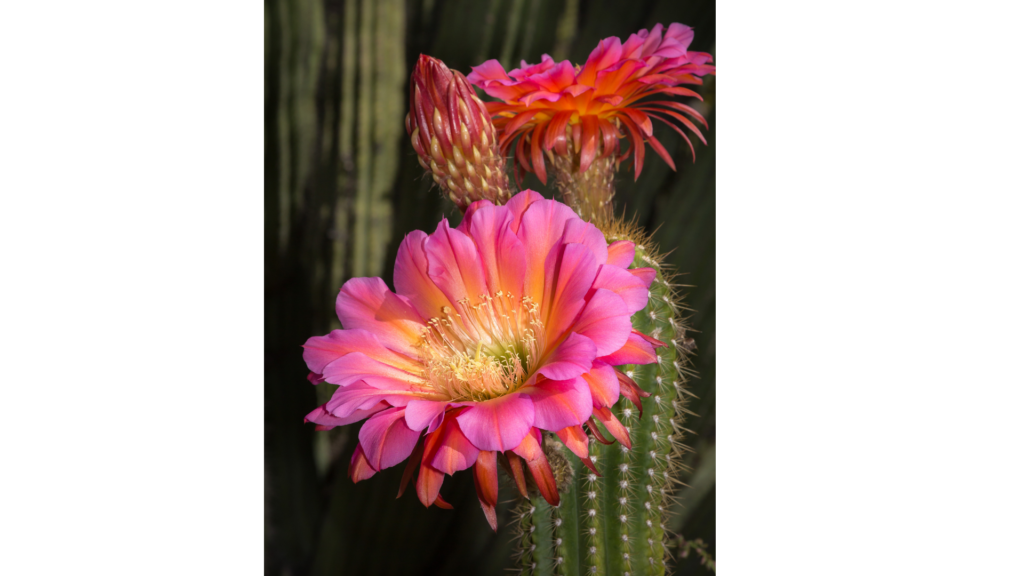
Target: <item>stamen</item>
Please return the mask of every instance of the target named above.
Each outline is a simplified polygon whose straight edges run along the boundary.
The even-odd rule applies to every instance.
[[[543,333],[543,324],[538,317],[540,306],[528,297],[522,297],[518,303],[512,294],[500,291],[492,295],[480,295],[480,302],[474,305],[466,298],[456,301],[456,309],[446,306],[441,309],[442,315],[428,320],[419,347],[426,370],[424,376],[435,390],[453,400],[484,400],[504,395],[517,389],[528,379],[532,367],[543,347],[536,336]]]

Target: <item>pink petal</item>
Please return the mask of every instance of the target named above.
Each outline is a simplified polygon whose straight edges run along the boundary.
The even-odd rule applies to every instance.
[[[543,430],[556,431],[569,426],[580,425],[591,417],[593,406],[589,388],[586,382],[579,378],[561,381],[545,380],[534,386],[524,387],[522,392],[532,398],[535,412],[534,426]]]
[[[626,306],[621,297],[607,289],[597,289],[586,305],[578,319],[571,329],[593,340],[597,347],[597,353],[598,357],[607,355],[619,349],[625,344],[632,329],[630,318]]]
[[[410,372],[418,372],[423,368],[419,362],[402,354],[393,351],[381,345],[374,334],[366,330],[351,329],[353,330],[334,330],[327,335],[309,338],[304,346],[303,357],[311,371],[322,375],[324,368],[330,363],[339,358],[352,352],[360,352],[372,359],[401,369]]]
[[[390,406],[403,405],[409,401],[404,395],[409,394],[402,391],[384,391],[370,386],[362,381],[344,387],[340,387],[335,391],[330,400],[323,405],[324,409],[332,415],[338,418],[345,418],[357,411],[370,409],[378,403],[385,402]]]
[[[560,62],[548,70],[540,74],[535,75],[530,79],[537,83],[545,90],[551,92],[559,92],[573,84],[575,80],[574,70],[572,65],[569,61],[565,60]]]
[[[475,213],[467,233],[476,242],[485,272],[489,294],[493,295],[500,291],[512,295],[517,304],[522,294],[522,286],[527,267],[524,248],[521,241],[511,229],[512,214],[505,206],[481,206]]]
[[[611,354],[600,358],[600,360],[610,365],[615,366],[626,364],[650,364],[657,361],[657,355],[654,347],[636,332],[631,332],[626,342],[622,348]]]
[[[594,417],[600,421],[617,441],[628,448],[631,448],[631,440],[628,432],[610,409],[606,407],[595,407],[593,411]]]
[[[534,419],[534,403],[522,393],[513,393],[505,396],[474,404],[457,416],[462,432],[480,450],[510,450],[517,447],[533,425]]]
[[[425,327],[420,316],[409,302],[393,294],[380,278],[353,278],[346,282],[339,293],[336,304],[336,312],[343,326],[347,329],[362,329],[373,333],[381,344],[394,351],[402,353],[410,357],[417,357],[416,345],[419,340],[421,330]]]
[[[593,252],[584,244],[565,244],[551,251],[545,264],[545,291],[541,311],[541,318],[545,323],[546,334],[553,340],[564,334],[585,304],[584,298],[590,290],[597,273],[597,268]]]
[[[409,299],[422,318],[426,319],[441,316],[443,306],[452,307],[452,303],[428,276],[428,262],[424,247],[424,243],[428,237],[423,231],[415,230],[406,236],[399,248],[395,264],[394,281],[397,293]]]
[[[632,265],[635,257],[635,243],[625,240],[620,240],[614,242],[608,246],[608,259],[607,264],[619,267],[625,269]]]
[[[613,291],[621,297],[626,305],[627,313],[631,315],[647,306],[649,295],[649,290],[642,280],[622,269],[614,266],[606,265],[598,267],[598,272],[593,284],[593,289],[607,289]]]
[[[317,424],[317,430],[330,430],[337,426],[347,425],[367,418],[390,407],[386,402],[379,402],[367,409],[362,409],[351,412],[348,416],[340,418],[335,416],[328,412],[324,406],[319,406],[311,412],[305,417],[304,422],[311,422]]]
[[[571,426],[556,432],[557,435],[567,447],[577,456],[582,459],[589,458],[589,453],[588,446],[589,440],[588,436],[583,430],[581,426]]]
[[[429,463],[432,467],[447,474],[452,474],[457,471],[466,469],[475,463],[480,450],[469,441],[460,428],[457,418],[447,420],[437,433],[441,435]]]
[[[588,338],[573,332],[554,350],[554,352],[542,361],[542,366],[538,369],[539,373],[552,380],[567,380],[575,378],[589,370],[596,356],[596,345]]]
[[[597,72],[606,68],[619,61],[622,54],[621,40],[616,37],[610,37],[600,41],[598,45],[591,53],[581,71],[577,76],[577,82],[583,84],[592,86],[595,85]]]
[[[556,102],[561,98],[561,94],[558,92],[542,91],[534,91],[521,98],[522,104],[526,106],[529,106],[538,100],[544,100],[552,102]]]
[[[465,233],[468,233],[474,213],[481,208],[489,206],[495,206],[492,202],[486,199],[482,199],[473,202],[469,205],[463,215],[463,219],[456,228]]]
[[[525,247],[528,266],[527,274],[524,280],[524,294],[540,304],[543,300],[545,284],[545,268],[549,254],[556,245],[560,245],[565,223],[571,220],[579,220],[578,216],[567,205],[550,200],[541,199],[531,204],[525,211],[517,234]]]
[[[373,387],[381,389],[398,390],[420,390],[426,385],[426,381],[421,377],[376,360],[360,352],[353,352],[333,361],[324,368],[323,376],[328,383],[346,386],[361,380]]]
[[[416,487],[418,496],[424,506],[429,507],[436,502],[439,496],[439,491],[444,479],[444,473],[437,470],[425,463],[421,465]]]
[[[494,58],[483,63],[478,66],[472,67],[472,72],[466,77],[469,82],[477,86],[483,87],[483,83],[487,81],[497,81],[504,84],[510,84],[514,82],[506,73],[499,61]]]
[[[632,274],[644,282],[647,287],[650,287],[656,277],[657,272],[652,268],[637,268],[628,270],[629,273]]]
[[[480,296],[487,293],[486,276],[482,266],[480,254],[473,240],[461,230],[450,228],[446,219],[441,221],[436,230],[424,243],[424,247],[428,262],[428,276],[452,303],[456,303],[460,300],[468,299],[473,303],[479,302]]]
[[[404,416],[405,408],[392,408],[377,414],[368,420],[359,431],[360,444],[364,449],[368,462],[378,471],[395,465],[409,457],[416,445],[420,432],[409,429],[406,425]]]
[[[594,368],[582,376],[583,379],[589,387],[590,393],[593,400],[593,405],[599,407],[609,407],[614,405],[618,400],[620,393],[620,387],[616,372],[612,367],[605,364],[598,363]]]
[[[608,245],[603,233],[595,225],[578,218],[566,222],[562,237],[562,243],[579,243],[588,247],[593,252],[597,265],[602,265],[606,263],[608,258]]]
[[[511,227],[513,231],[518,233],[523,215],[526,210],[531,204],[544,199],[542,195],[530,189],[526,189],[512,197],[505,205],[512,216]]]
[[[371,477],[378,471],[370,465],[364,453],[362,445],[358,445],[350,461],[348,475],[355,484]]]
[[[560,498],[548,460],[541,447],[542,438],[538,429],[534,428],[533,433],[527,434],[513,452],[525,459],[538,489],[547,502],[553,506],[558,506]]]
[[[434,432],[444,419],[444,413],[449,404],[449,401],[410,400],[406,406],[405,416],[407,425],[410,429],[418,431],[422,430],[426,428],[428,433]]]

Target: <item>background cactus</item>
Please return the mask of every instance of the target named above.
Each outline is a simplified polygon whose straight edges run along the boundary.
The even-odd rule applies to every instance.
[[[402,468],[384,470],[373,482],[354,484],[344,474],[358,431],[355,426],[317,434],[301,420],[317,403],[317,395],[332,392],[307,385],[299,347],[308,335],[330,331],[336,291],[348,277],[379,273],[388,283],[399,241],[412,229],[432,230],[443,215],[458,223],[458,210],[425,177],[402,125],[408,100],[407,78],[420,53],[431,54],[463,73],[486,58],[538,61],[542,53],[581,62],[601,37],[624,36],[657,22],[684,22],[698,30],[693,49],[714,52],[714,4],[647,0],[625,3],[611,1],[463,0],[279,0],[266,2],[266,177],[265,318],[266,574],[499,574],[516,565],[511,484],[502,485],[498,510],[499,534],[492,534],[481,517],[471,476],[459,474],[445,481],[445,496],[455,510],[424,509],[411,493],[395,500]],[[709,146],[699,149],[693,165],[688,147],[667,127],[657,126],[654,131],[676,162],[678,173],[653,158],[636,182],[624,171],[616,180],[616,210],[654,233],[653,242],[670,252],[664,263],[679,272],[692,313],[698,350],[693,366],[701,376],[690,383],[699,400],[691,399],[686,427],[694,431],[679,464],[695,468],[678,492],[666,525],[669,533],[703,541],[714,556],[714,78],[701,87]],[[550,525],[551,547],[538,553],[556,559],[554,542],[561,536],[564,550],[571,546],[571,514],[563,503]],[[706,570],[693,552],[676,563],[679,572]],[[556,193],[553,181],[545,188],[530,174],[522,184],[551,197]],[[598,466],[605,467],[607,447],[593,442]],[[401,539],[407,554],[390,553],[394,539]],[[578,518],[580,528],[599,521],[596,515]],[[652,414],[652,398],[644,399],[644,421]],[[577,463],[573,469],[576,479],[587,469]],[[582,554],[575,565],[585,570],[589,565]]]

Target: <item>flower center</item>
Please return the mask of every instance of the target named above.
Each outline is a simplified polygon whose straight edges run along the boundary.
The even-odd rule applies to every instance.
[[[542,324],[538,317],[539,305],[526,296],[518,300],[512,295],[499,291],[493,295],[481,295],[481,302],[473,306],[468,299],[457,301],[455,310],[447,306],[442,308],[442,316],[429,319],[419,346],[427,380],[434,389],[454,401],[468,400],[481,401],[501,396],[516,390],[528,379],[532,366],[539,357],[540,348],[537,338]]]

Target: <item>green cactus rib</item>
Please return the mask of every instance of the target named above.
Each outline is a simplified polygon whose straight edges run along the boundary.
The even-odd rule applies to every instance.
[[[594,574],[617,576],[653,575],[662,576],[666,573],[666,544],[665,519],[670,509],[681,462],[682,417],[686,410],[686,383],[685,350],[676,346],[676,340],[684,326],[679,317],[681,310],[672,286],[661,269],[660,258],[641,243],[636,248],[634,267],[652,267],[658,272],[651,287],[649,305],[631,318],[635,329],[670,344],[658,349],[658,362],[650,365],[622,366],[621,370],[652,395],[642,399],[643,415],[626,399],[617,403],[613,411],[630,433],[632,450],[617,443],[605,446],[591,436],[590,449],[592,459],[601,473],[600,478],[577,461],[573,462],[573,481],[562,493],[559,507],[551,507],[539,496],[523,501],[516,520],[522,530],[520,545],[520,566],[523,574],[575,576]]]
[[[581,542],[583,535],[581,508],[579,500],[581,487],[584,483],[580,479],[580,474],[589,473],[578,459],[572,458],[568,460],[573,480],[562,495],[559,506],[553,508],[553,523],[555,554],[554,563],[555,573],[561,576],[581,576],[582,572],[581,559]]]

